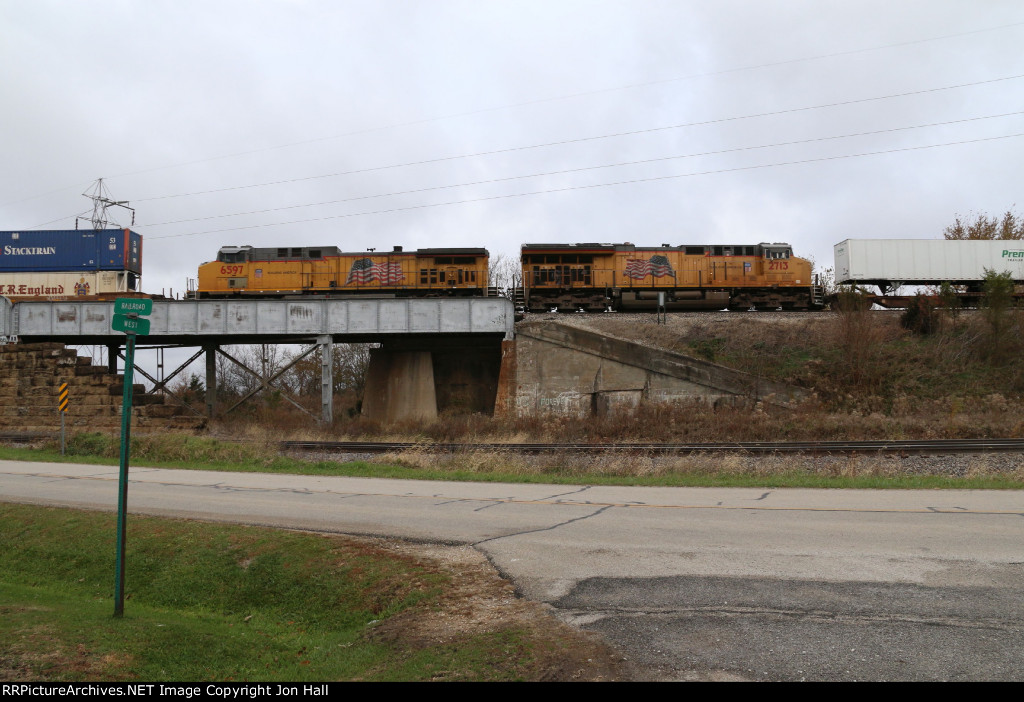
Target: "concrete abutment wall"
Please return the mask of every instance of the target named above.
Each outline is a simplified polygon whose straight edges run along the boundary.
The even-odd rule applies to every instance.
[[[807,394],[802,389],[771,382],[698,359],[612,337],[576,327],[546,320],[519,324],[515,341],[502,345],[502,367],[496,406],[497,415],[524,416],[548,413],[583,417],[627,413],[644,403],[669,403],[699,399],[712,403],[751,399],[781,406],[802,400]]]

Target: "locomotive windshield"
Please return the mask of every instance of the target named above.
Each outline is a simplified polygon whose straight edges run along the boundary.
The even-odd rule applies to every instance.
[[[791,257],[792,253],[791,245],[785,244],[775,244],[771,245],[765,244],[761,244],[764,259],[787,259]]]
[[[226,246],[219,249],[217,260],[224,263],[241,263],[247,261],[249,253],[253,250],[251,246]]]

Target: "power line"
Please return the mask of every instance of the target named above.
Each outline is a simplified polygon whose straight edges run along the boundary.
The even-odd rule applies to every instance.
[[[450,156],[340,172],[260,183],[146,198],[134,198],[135,203],[262,187],[349,175],[470,158],[571,144],[692,127],[795,113],[931,93],[1024,78],[1024,74],[940,87],[817,105],[706,120],[572,139]]]
[[[606,88],[485,108],[347,132],[335,135],[310,139],[269,147],[207,158],[173,165],[118,174],[112,177],[138,175],[155,171],[247,155],[375,132],[389,129],[406,127],[514,108],[642,87],[748,71],[869,52],[960,37],[1024,25],[1024,21],[1009,24],[929,38],[878,46],[740,67]]]
[[[950,146],[994,141],[1024,136],[1024,132],[1007,135],[928,145],[799,160],[688,173],[567,187],[429,204],[408,206],[374,211],[318,217],[284,222],[250,225],[191,233],[148,236],[149,240],[201,235],[250,229],[300,224],[337,219],[399,212],[528,196],[650,182],[682,178],[805,164],[929,149]]]
[[[155,227],[247,215],[261,214],[286,210],[337,204],[356,201],[411,194],[532,178],[567,174],[600,169],[613,168],[672,160],[716,155],[836,140],[957,124],[1024,114],[1024,110],[1008,113],[917,125],[783,142],[653,158],[545,172],[436,186],[310,203],[215,215],[162,222],[143,225],[151,228]]]
[[[37,229],[56,222],[69,219],[73,219],[78,215],[73,214],[62,217],[56,218],[40,224],[34,225],[24,229]]]
[[[491,112],[612,92],[687,80],[691,80],[788,65],[808,61],[814,61],[945,40],[1017,27],[1024,25],[1022,21],[939,36],[798,58],[719,70],[575,93],[508,104],[358,130],[252,150],[238,152],[146,169],[116,174],[108,178],[118,178],[164,170],[298,146],[390,129],[419,125]],[[0,205],[4,207],[75,188],[83,187],[84,183],[56,189]]]

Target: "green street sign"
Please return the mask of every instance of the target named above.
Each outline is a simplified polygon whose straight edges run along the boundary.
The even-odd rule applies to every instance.
[[[148,335],[150,331],[150,321],[146,319],[129,317],[121,314],[115,314],[112,319],[112,330],[119,331],[127,334],[142,335]]]
[[[153,304],[151,299],[145,298],[118,298],[115,300],[114,311],[115,314],[127,314],[150,315],[152,311]]]

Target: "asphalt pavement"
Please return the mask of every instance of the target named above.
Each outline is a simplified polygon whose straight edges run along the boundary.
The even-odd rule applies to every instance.
[[[605,636],[633,664],[638,678],[657,680],[964,680],[1024,681],[1024,491],[819,490],[732,488],[638,488],[439,482],[168,470],[132,467],[128,500],[130,512],[442,543],[473,544],[527,597],[548,603],[561,618]],[[117,467],[0,461],[0,500],[105,509],[116,508]]]

